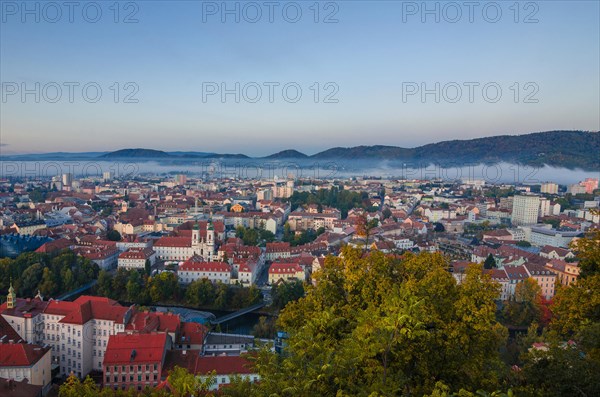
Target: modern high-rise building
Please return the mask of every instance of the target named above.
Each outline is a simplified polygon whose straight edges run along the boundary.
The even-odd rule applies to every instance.
[[[517,226],[524,225],[532,225],[537,223],[540,206],[540,197],[528,195],[516,195],[513,200],[512,217],[512,223]]]
[[[71,187],[73,179],[73,175],[70,173],[66,173],[62,175],[62,183],[64,187]]]
[[[182,186],[186,184],[187,182],[187,176],[184,174],[179,174],[175,176],[175,181],[177,185],[182,185]]]
[[[539,217],[543,217],[551,215],[551,201],[546,198],[541,198],[540,200],[539,213]]]
[[[541,186],[541,193],[552,194],[558,194],[558,188],[559,188],[558,184],[554,183],[542,183]]]
[[[111,171],[106,171],[104,172],[103,173],[103,181],[107,182],[113,179],[113,175]]]
[[[585,188],[585,193],[590,194],[592,194],[594,190],[598,189],[598,185],[599,181],[597,178],[586,178],[584,181],[580,182],[580,185]]]

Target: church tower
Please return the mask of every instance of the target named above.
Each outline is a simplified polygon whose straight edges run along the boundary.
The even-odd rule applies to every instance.
[[[192,234],[192,245],[193,247],[197,247],[200,243],[200,234],[199,227],[197,223],[195,223],[193,227]]]
[[[16,299],[16,294],[12,285],[12,281],[11,280],[10,285],[7,297],[7,309],[12,309],[15,307],[17,298]]]
[[[209,260],[212,260],[212,257],[215,251],[214,232],[214,227],[211,220],[210,219],[207,223],[206,240],[206,246],[209,257]]]

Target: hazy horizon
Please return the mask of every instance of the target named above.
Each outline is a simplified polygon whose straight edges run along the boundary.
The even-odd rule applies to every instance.
[[[186,152],[208,153],[227,154],[243,154],[252,157],[258,158],[289,150],[295,150],[309,156],[320,153],[327,150],[335,147],[325,147],[313,152],[304,151],[293,147],[288,147],[277,149],[273,151],[261,153],[245,152],[219,152],[203,150],[203,149],[184,148],[168,150],[151,146],[143,147],[139,147],[117,147],[109,149],[105,149],[97,148],[96,150],[76,151],[47,151],[11,152],[8,150],[1,150],[0,155],[10,156],[31,155],[37,155],[57,153],[75,154],[96,153],[109,153],[121,150],[130,149],[143,149],[161,151],[169,153]],[[379,143],[361,144],[353,146],[342,145],[336,146],[344,148],[360,146],[395,146],[410,149],[430,144],[440,143],[445,141],[433,141],[414,146],[405,146],[393,145],[389,143]],[[527,133],[504,134],[476,136],[470,138],[460,139],[449,139],[446,141],[461,140],[465,140],[477,139],[495,136],[517,136],[551,131],[536,131]],[[585,132],[600,133],[600,131],[584,131]],[[582,131],[584,130],[572,130],[575,131]]]

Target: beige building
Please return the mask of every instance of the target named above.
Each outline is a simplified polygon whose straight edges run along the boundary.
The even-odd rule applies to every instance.
[[[306,277],[306,274],[303,268],[297,263],[280,263],[274,262],[270,267],[268,272],[268,276],[269,284],[273,285],[280,281],[305,281]]]
[[[21,343],[0,343],[0,377],[13,380],[20,381],[27,379],[30,384],[45,387],[49,386],[52,378],[51,373],[51,352],[49,347],[42,347],[37,345]]]

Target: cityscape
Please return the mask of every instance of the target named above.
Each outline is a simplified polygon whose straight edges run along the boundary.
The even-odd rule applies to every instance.
[[[209,1],[19,2],[0,0],[0,397],[397,396],[600,396],[600,2],[442,2],[334,1],[298,2]]]

